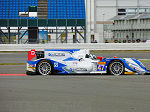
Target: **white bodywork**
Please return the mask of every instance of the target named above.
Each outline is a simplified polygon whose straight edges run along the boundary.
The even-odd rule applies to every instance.
[[[115,58],[117,59],[111,58],[105,59],[101,59],[101,57],[97,57],[99,59],[95,59],[97,58],[94,55],[90,54],[89,50],[85,50],[75,49],[71,50],[67,49],[49,50],[48,49],[44,51],[44,58],[41,58],[37,60],[31,61],[27,61],[27,71],[34,72],[36,72],[36,64],[42,60],[46,60],[51,62],[53,69],[59,73],[66,73],[64,74],[71,73],[107,73],[107,70],[111,71],[115,70],[115,61],[115,60],[120,61],[116,63],[122,63],[123,63],[124,73],[127,74],[142,74],[149,73],[142,63],[139,61],[135,59],[129,58]],[[114,63],[114,66],[109,68],[108,67],[111,63],[111,62]],[[119,64],[116,69],[122,69],[121,68],[121,67],[119,68]],[[111,68],[113,68],[113,70],[110,69]],[[114,73],[113,73],[114,75],[116,74]],[[123,64],[120,64],[121,65]]]
[[[86,54],[90,54],[89,50],[83,49],[85,50],[82,50],[76,51],[72,53],[68,51],[69,52],[65,51],[45,51],[45,58],[53,60],[63,64],[67,65],[64,69],[68,72],[72,71],[70,72],[72,73],[106,73],[106,70],[105,72],[103,71],[104,72],[97,71],[97,62],[100,60],[94,60],[90,58],[85,58],[86,56]],[[65,59],[69,59],[67,58],[71,58],[76,60],[68,61],[64,61]]]

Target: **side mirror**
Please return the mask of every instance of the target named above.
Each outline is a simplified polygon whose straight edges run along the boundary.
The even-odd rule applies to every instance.
[[[97,57],[98,60],[102,61],[103,57],[99,57],[101,56]]]
[[[89,56],[90,55],[86,54],[85,58],[89,58]]]
[[[117,56],[112,57],[115,58],[117,58]]]

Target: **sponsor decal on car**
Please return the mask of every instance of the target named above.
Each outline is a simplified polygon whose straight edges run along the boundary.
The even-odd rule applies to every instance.
[[[29,65],[28,68],[30,68],[34,69],[35,67],[35,65]]]
[[[61,56],[65,56],[65,53],[48,53],[48,56],[54,57],[57,56],[57,57]]]
[[[97,62],[97,65],[105,65],[107,63],[105,62]]]
[[[85,68],[76,68],[75,71],[87,71],[87,69]]]

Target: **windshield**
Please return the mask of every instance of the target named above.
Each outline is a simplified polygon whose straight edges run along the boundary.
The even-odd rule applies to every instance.
[[[84,58],[89,58],[93,60],[96,60],[96,56],[91,54],[86,54],[86,57]]]

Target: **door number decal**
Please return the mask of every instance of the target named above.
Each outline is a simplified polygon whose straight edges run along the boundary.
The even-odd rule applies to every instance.
[[[105,71],[106,68],[105,65],[99,65],[101,64],[97,65],[97,71]]]

